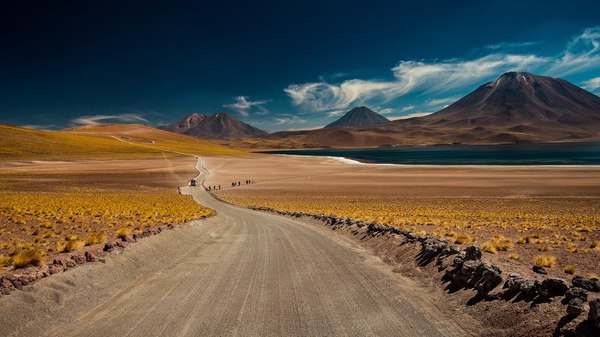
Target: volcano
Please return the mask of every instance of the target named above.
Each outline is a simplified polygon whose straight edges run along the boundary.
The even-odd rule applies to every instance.
[[[242,122],[228,114],[224,112],[220,112],[210,116],[204,114],[196,113],[187,116],[175,123],[171,125],[159,127],[161,129],[176,133],[183,134],[205,139],[214,139],[225,140],[263,135],[268,133],[264,131]]]
[[[352,109],[339,119],[325,126],[324,128],[330,128],[344,126],[363,126],[378,125],[388,123],[389,121],[388,119],[375,112],[364,106],[360,106]]]

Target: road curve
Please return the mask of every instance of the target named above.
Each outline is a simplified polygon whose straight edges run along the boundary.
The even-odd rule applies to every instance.
[[[446,310],[443,303],[424,288],[392,272],[379,260],[356,245],[338,237],[327,229],[283,217],[234,206],[216,200],[200,187],[183,187],[182,191],[193,196],[197,201],[216,210],[218,215],[203,221],[195,221],[140,241],[118,255],[111,255],[105,263],[87,264],[44,279],[22,291],[0,298],[0,336],[370,336],[471,336],[479,327],[474,320],[458,311]],[[199,163],[200,179],[206,174]]]

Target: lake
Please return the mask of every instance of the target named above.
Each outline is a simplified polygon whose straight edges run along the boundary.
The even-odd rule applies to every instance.
[[[337,157],[341,157],[365,163],[448,165],[600,165],[600,142],[580,142],[576,143],[515,144],[507,145],[445,145],[410,147],[355,149],[323,149],[266,151],[261,153]]]

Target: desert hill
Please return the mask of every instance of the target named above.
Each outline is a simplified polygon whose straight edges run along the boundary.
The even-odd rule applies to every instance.
[[[205,141],[183,135],[179,135],[146,126],[131,124],[126,125],[112,124],[106,124],[86,126],[60,131],[44,131],[4,124],[0,124],[0,160],[63,160],[86,159],[117,159],[140,158],[162,156],[162,153],[171,154],[175,151],[202,154],[229,154],[238,152],[209,141]]]
[[[362,127],[346,127],[308,131],[280,132],[265,136],[251,138],[238,142],[238,146],[261,148],[305,148],[328,147],[365,147],[437,144],[482,144],[536,142],[600,140],[600,97],[576,86],[562,79],[539,76],[528,73],[507,72],[496,80],[486,83],[450,106],[428,116],[395,121],[382,125]]]
[[[325,126],[324,128],[329,128],[345,126],[351,126],[355,127],[362,126],[378,125],[387,123],[390,121],[379,114],[364,106],[360,106],[352,109],[339,119]]]
[[[183,134],[205,139],[216,139],[223,140],[265,135],[268,133],[264,131],[242,122],[228,114],[224,112],[220,112],[210,116],[202,114],[196,113],[187,116],[176,123],[171,125],[159,127],[161,129],[176,133]]]

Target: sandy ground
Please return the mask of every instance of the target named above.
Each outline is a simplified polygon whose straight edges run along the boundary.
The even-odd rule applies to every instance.
[[[348,216],[368,204],[377,203],[384,209],[399,209],[410,214],[410,207],[428,207],[470,212],[476,214],[478,209],[498,208],[498,212],[511,211],[531,212],[542,217],[547,210],[552,216],[561,217],[564,212],[573,217],[583,214],[592,221],[585,223],[586,229],[574,234],[576,225],[569,229],[554,230],[551,216],[546,222],[548,229],[542,230],[521,231],[509,215],[503,228],[486,229],[485,217],[471,231],[480,245],[494,235],[501,234],[510,238],[514,246],[510,251],[488,256],[494,262],[533,277],[531,269],[535,257],[541,254],[551,254],[557,257],[558,264],[549,270],[552,275],[571,279],[562,269],[568,265],[576,265],[577,274],[592,276],[600,274],[600,267],[597,263],[600,251],[589,249],[590,243],[600,239],[598,215],[600,211],[600,167],[550,167],[454,166],[417,166],[349,164],[336,159],[319,157],[271,155],[249,157],[211,157],[206,159],[206,165],[210,172],[206,182],[209,186],[221,186],[220,196],[228,200],[259,204],[266,203],[285,205],[286,200],[292,200],[296,208],[302,208],[302,200],[308,202],[317,199],[333,206],[342,202],[356,206],[347,210]],[[568,252],[566,244],[550,245],[550,251],[538,251],[543,244],[516,245],[517,236],[530,233],[541,234],[541,238],[549,238],[558,231],[580,249],[577,253]],[[242,181],[242,187],[231,188],[231,181]],[[508,258],[510,253],[518,253],[520,262]],[[436,226],[415,226],[431,232]],[[586,238],[584,242],[573,236],[580,234]],[[254,184],[244,185],[246,179],[254,180]],[[449,218],[446,225],[452,227],[453,219]]]
[[[478,335],[487,331],[460,308],[442,299],[445,293],[433,291],[395,273],[379,260],[356,244],[334,235],[327,229],[282,217],[232,206],[215,200],[201,188],[185,187],[184,192],[189,193],[200,203],[217,210],[218,215],[205,221],[197,221],[137,243],[120,255],[111,255],[105,264],[88,264],[42,280],[27,288],[0,299],[0,335],[5,336],[337,336],[458,336]]]
[[[25,185],[38,190],[54,185],[78,186],[95,185],[101,186],[105,184],[129,186],[140,185],[175,188],[186,184],[189,179],[195,175],[194,164],[196,160],[192,157],[169,157],[165,156],[161,159],[105,160],[101,161],[88,160],[84,161],[26,161],[0,162],[0,188],[17,184],[15,188],[21,190]]]
[[[206,180],[207,185],[222,185],[222,188],[231,187],[231,182],[251,179],[261,184],[245,187],[255,189],[296,189],[300,191],[334,191],[340,194],[374,193],[384,195],[415,197],[583,197],[600,198],[600,167],[548,167],[522,166],[518,167],[486,166],[432,166],[388,165],[352,165],[336,159],[321,157],[273,155],[264,155],[251,157],[207,157],[206,165],[211,173]]]

